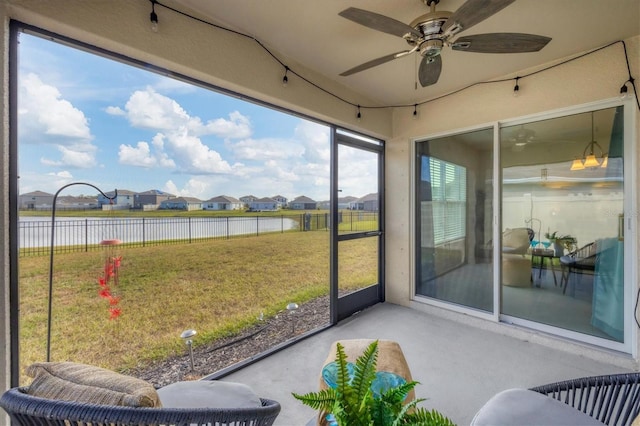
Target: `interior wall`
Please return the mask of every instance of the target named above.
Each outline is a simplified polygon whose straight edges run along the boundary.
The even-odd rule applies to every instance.
[[[618,97],[621,85],[629,78],[622,44],[618,43],[600,51],[519,80],[520,92],[518,97],[513,96],[514,80],[499,83],[478,85],[441,99],[418,106],[418,119],[413,119],[413,108],[397,108],[393,115],[393,138],[387,143],[386,158],[386,185],[395,190],[387,192],[386,205],[388,221],[386,225],[386,295],[389,302],[410,306],[413,295],[413,269],[412,207],[412,141],[434,135],[477,127],[499,121],[509,120]],[[632,76],[637,79],[640,75],[640,35],[625,41],[629,58]],[[552,65],[548,64],[535,69],[522,71],[518,75],[525,75]],[[639,116],[636,121],[635,144],[638,148]],[[636,228],[640,218],[635,214]]]

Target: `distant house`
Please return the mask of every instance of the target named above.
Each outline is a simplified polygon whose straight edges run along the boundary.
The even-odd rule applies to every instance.
[[[317,202],[305,196],[299,196],[289,203],[289,207],[294,210],[317,210]]]
[[[271,198],[266,197],[254,201],[250,203],[249,208],[250,211],[274,211],[278,210],[278,202]]]
[[[178,197],[165,200],[160,203],[160,209],[177,210],[193,211],[194,210],[202,210],[202,201],[194,197]]]
[[[239,200],[233,197],[222,195],[212,198],[203,202],[202,208],[205,210],[239,210],[243,208],[244,204]]]
[[[57,209],[77,210],[98,209],[98,201],[96,196],[59,196],[57,199]]]
[[[245,195],[247,196],[240,197],[240,201],[245,205],[243,206],[250,208],[252,202],[258,200],[258,197],[251,195]]]
[[[376,193],[370,193],[350,203],[350,210],[374,211],[379,211],[378,194]]]
[[[357,197],[351,196],[346,196],[344,197],[338,198],[338,209],[349,209],[350,207],[350,203],[357,200]]]
[[[270,197],[278,203],[278,208],[283,208],[287,207],[287,201],[288,201],[286,197],[279,195],[277,195],[273,197]]]
[[[341,210],[349,209],[352,202],[357,200],[357,197],[351,196],[347,196],[338,198],[338,209]],[[330,200],[323,201],[317,202],[317,208],[322,209],[328,210],[330,207]]]
[[[54,195],[41,191],[35,191],[19,195],[19,209],[27,209],[31,210],[42,209],[51,209]]]
[[[155,189],[134,194],[134,208],[138,209],[142,209],[146,206],[154,206],[158,208],[162,201],[168,200],[176,197],[175,195]]]
[[[115,191],[111,191],[106,193],[107,198],[103,194],[98,194],[98,206],[104,210],[108,210],[113,209],[113,210],[128,209],[133,207],[134,203],[134,197],[136,193],[132,191],[124,189],[118,189]],[[115,194],[117,196],[112,200],[108,199],[115,196]]]

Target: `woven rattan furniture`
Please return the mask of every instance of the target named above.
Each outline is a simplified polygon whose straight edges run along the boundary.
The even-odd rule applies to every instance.
[[[94,425],[105,424],[117,426],[134,425],[144,426],[167,425],[185,426],[196,425],[229,425],[264,426],[273,424],[281,409],[280,404],[275,401],[261,398],[262,407],[256,408],[228,409],[191,408],[187,409],[165,408],[140,408],[86,404],[40,398],[29,395],[24,392],[24,388],[12,388],[4,393],[0,399],[0,406],[9,414],[13,426],[47,425],[60,426],[71,424],[80,426],[90,424]]]
[[[640,373],[629,373],[588,377],[564,381],[531,388],[530,390],[543,394],[567,404],[607,425],[630,425],[638,415],[640,411]]]

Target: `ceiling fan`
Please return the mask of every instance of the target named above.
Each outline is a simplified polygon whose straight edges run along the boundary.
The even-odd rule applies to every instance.
[[[348,76],[405,56],[417,52],[422,56],[418,72],[418,77],[422,88],[438,82],[442,67],[441,51],[445,47],[450,47],[454,50],[481,53],[514,53],[533,52],[541,50],[552,39],[544,36],[520,33],[495,33],[471,35],[451,40],[454,36],[493,15],[514,2],[516,0],[468,0],[454,12],[436,11],[436,6],[440,0],[420,0],[430,8],[430,12],[418,17],[408,25],[389,17],[369,11],[352,7],[346,9],[339,13],[340,16],[372,29],[403,38],[410,45],[409,49],[383,56],[354,67],[340,74],[342,76]]]

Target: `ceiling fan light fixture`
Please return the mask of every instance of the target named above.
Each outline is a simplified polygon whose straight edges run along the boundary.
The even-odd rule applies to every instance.
[[[442,40],[436,39],[427,40],[420,44],[420,52],[421,56],[429,58],[433,58],[441,54],[443,44]]]
[[[414,52],[419,48],[419,52],[422,57],[418,71],[420,84],[424,87],[436,84],[440,76],[442,68],[441,51],[445,46],[455,50],[480,53],[515,53],[536,52],[543,48],[552,39],[542,36],[519,33],[497,33],[479,34],[463,37],[452,42],[453,37],[492,16],[516,0],[467,0],[454,12],[436,11],[437,0],[422,0],[424,4],[430,7],[430,11],[413,20],[409,25],[388,16],[362,9],[350,7],[340,12],[339,15],[365,27],[402,38],[411,46],[411,50],[386,55],[363,63],[340,74],[346,76],[369,69]]]

